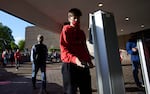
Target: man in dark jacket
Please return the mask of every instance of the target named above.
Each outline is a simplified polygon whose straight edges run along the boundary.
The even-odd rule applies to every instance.
[[[40,94],[43,94],[43,92],[47,93],[46,88],[46,61],[48,53],[47,46],[43,44],[44,37],[42,35],[38,35],[37,38],[38,43],[32,46],[31,53],[32,70],[32,80],[33,88],[36,89],[36,84],[35,86],[36,82],[36,76],[39,69],[40,67],[41,72],[42,84],[42,88],[40,92],[42,93]]]

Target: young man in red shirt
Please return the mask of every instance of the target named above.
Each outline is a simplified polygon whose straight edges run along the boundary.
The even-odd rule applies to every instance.
[[[80,10],[76,8],[72,8],[68,13],[68,21],[71,23],[67,25],[64,25],[60,36],[60,43],[61,55],[61,59],[63,63],[62,70],[63,80],[64,90],[64,94],[76,94],[77,90],[77,88],[79,88],[80,94],[92,94],[91,87],[91,77],[89,68],[93,68],[94,66],[92,62],[91,61],[91,57],[87,48],[86,41],[86,37],[84,31],[83,32],[80,28],[80,16],[82,16],[82,14]]]

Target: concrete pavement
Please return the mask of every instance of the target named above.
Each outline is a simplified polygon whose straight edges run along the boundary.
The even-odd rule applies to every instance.
[[[0,94],[38,94],[38,93],[40,89],[41,82],[40,81],[40,71],[38,72],[37,79],[37,87],[39,87],[35,90],[32,89],[31,76],[31,64],[30,62],[26,62],[22,64],[21,65],[18,71],[15,70],[15,66],[8,65],[8,66],[4,68],[2,66],[0,69]],[[63,92],[62,82],[61,67],[61,63],[56,63],[54,64],[47,64],[46,72],[47,74],[47,89],[49,93],[50,94],[64,94],[61,92]],[[137,88],[136,88],[135,84],[133,80],[131,69],[131,64],[127,63],[126,63],[122,64],[122,66],[125,83],[126,94],[145,94],[144,91],[142,91]],[[98,94],[96,91],[97,89],[95,68],[94,68],[89,71],[91,71],[92,83],[92,87],[94,91],[92,94]]]

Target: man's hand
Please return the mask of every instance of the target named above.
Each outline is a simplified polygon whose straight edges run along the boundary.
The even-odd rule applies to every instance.
[[[88,62],[89,68],[94,68],[96,66],[92,64],[94,63],[91,62],[89,64]]]
[[[86,66],[82,65],[81,61],[77,58],[76,57],[76,62],[77,66],[85,68],[84,67]]]
[[[76,64],[77,64],[77,66],[82,67],[82,68],[88,67],[88,68],[94,68],[95,67],[95,65],[94,66],[92,62],[88,62],[85,66],[84,64],[82,64],[83,62],[80,61],[78,58],[76,58]],[[87,66],[86,65],[87,65]]]
[[[132,51],[135,52],[139,49],[136,48],[132,48]]]

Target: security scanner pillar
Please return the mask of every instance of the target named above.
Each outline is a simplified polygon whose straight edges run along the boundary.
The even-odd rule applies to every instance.
[[[98,87],[98,94],[125,94],[125,92],[123,76],[120,60],[119,55],[119,50],[117,36],[115,24],[114,18],[113,14],[99,10],[99,11],[93,13],[89,15],[90,25],[90,30],[94,47],[94,53],[96,68],[97,79]]]
[[[144,83],[145,89],[146,94],[150,94],[150,29],[145,29],[147,30],[140,31],[136,33],[138,37],[137,41],[137,45],[139,53],[141,66],[143,79]]]

